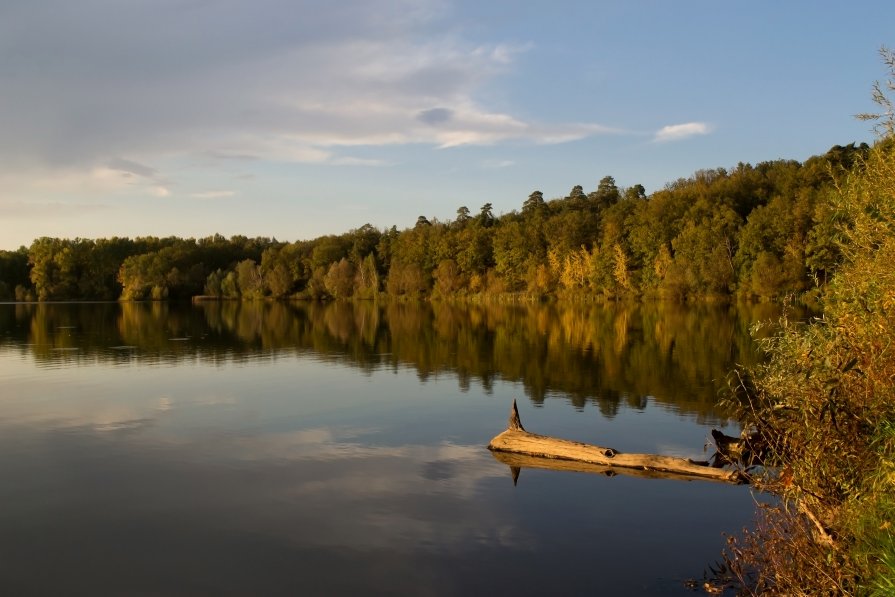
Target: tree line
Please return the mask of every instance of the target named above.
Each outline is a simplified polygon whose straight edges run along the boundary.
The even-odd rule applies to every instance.
[[[276,239],[214,236],[199,239],[163,238],[60,239],[43,237],[16,251],[0,251],[0,300],[168,300],[204,295],[224,299],[280,299],[373,298],[383,295],[412,298],[485,297],[521,292],[531,297],[610,299],[625,297],[669,297],[678,299],[731,295],[768,299],[811,291],[823,286],[842,260],[833,204],[838,183],[869,153],[868,145],[851,143],[803,161],[779,160],[699,171],[647,196],[642,184],[620,189],[612,176],[604,176],[590,193],[578,184],[565,196],[547,200],[540,191],[531,192],[518,209],[498,216],[487,202],[476,213],[462,205],[452,221],[420,216],[412,228],[379,230],[368,224],[341,234],[288,243]]]

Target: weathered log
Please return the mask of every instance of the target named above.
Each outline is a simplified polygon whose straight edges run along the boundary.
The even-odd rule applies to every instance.
[[[526,468],[532,468],[557,471],[597,474],[609,477],[620,475],[648,479],[670,479],[684,481],[691,481],[695,480],[730,483],[735,482],[727,478],[703,477],[694,477],[694,475],[669,472],[593,464],[585,462],[533,456],[510,452],[492,451],[493,457],[510,468],[514,484],[518,482],[521,469]]]
[[[511,411],[507,430],[494,437],[488,446],[498,460],[505,461],[512,468],[531,467],[606,473],[606,469],[616,469],[620,472],[637,471],[651,473],[656,476],[691,479],[714,480],[741,484],[743,479],[738,471],[711,467],[707,464],[687,459],[662,455],[621,453],[615,449],[530,433],[523,429],[514,400]],[[521,460],[507,459],[497,453],[507,453],[531,458]]]

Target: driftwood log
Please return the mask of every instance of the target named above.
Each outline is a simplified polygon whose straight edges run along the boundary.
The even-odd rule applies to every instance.
[[[514,400],[511,410],[507,429],[492,439],[488,446],[496,459],[510,466],[515,480],[520,468],[527,467],[602,473],[613,471],[641,476],[671,478],[691,480],[710,480],[737,483],[744,481],[739,471],[713,467],[708,464],[687,459],[662,455],[622,453],[614,449],[531,433],[525,430],[521,423],[516,405]]]

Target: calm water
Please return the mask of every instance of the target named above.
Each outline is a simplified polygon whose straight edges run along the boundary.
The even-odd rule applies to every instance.
[[[552,306],[482,307],[208,303],[194,306],[153,304],[0,305],[0,593],[7,595],[476,595],[511,594],[692,595],[682,582],[702,575],[724,547],[723,532],[734,533],[752,520],[755,499],[747,487],[524,469],[515,487],[508,471],[484,447],[503,428],[512,399],[518,398],[522,420],[529,430],[639,452],[655,452],[700,458],[712,425],[737,429],[714,404],[730,367],[756,358],[747,331],[751,321],[776,316],[770,308],[684,307],[669,304],[566,308]]]

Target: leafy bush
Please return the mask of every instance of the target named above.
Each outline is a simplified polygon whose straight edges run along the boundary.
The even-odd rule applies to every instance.
[[[764,341],[770,358],[765,365],[740,373],[738,391],[740,414],[745,425],[757,432],[768,447],[767,469],[757,482],[782,497],[780,506],[767,513],[760,527],[732,546],[733,563],[751,583],[751,590],[788,594],[891,594],[895,586],[895,540],[891,521],[895,520],[895,266],[895,142],[882,140],[857,165],[840,189],[832,216],[842,235],[841,249],[845,262],[824,292],[824,317],[808,325],[784,321],[780,333]]]

